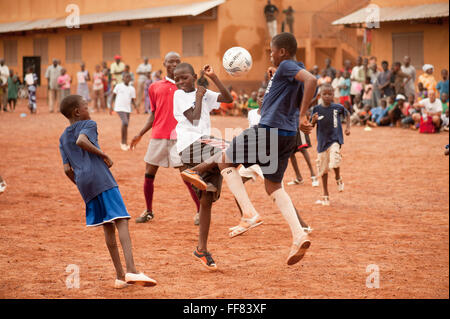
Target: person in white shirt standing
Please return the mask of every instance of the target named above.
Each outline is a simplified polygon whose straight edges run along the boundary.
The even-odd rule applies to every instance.
[[[129,150],[129,147],[127,143],[128,127],[130,119],[130,115],[132,111],[131,104],[136,108],[135,100],[136,96],[135,88],[129,84],[131,81],[131,77],[128,73],[123,76],[123,82],[116,85],[113,92],[112,102],[114,106],[114,110],[119,116],[122,122],[121,133],[121,149],[125,151]]]
[[[139,111],[145,92],[145,82],[149,79],[148,74],[152,72],[152,65],[147,62],[149,62],[148,58],[144,57],[144,63],[140,64],[138,67],[136,72],[138,76],[137,95],[137,107]]]
[[[0,94],[1,98],[0,103],[0,111],[3,106],[4,111],[6,111],[8,102],[8,93],[7,95],[8,87],[8,78],[10,74],[9,68],[5,65],[4,59],[0,59],[0,90],[1,90],[3,94]]]

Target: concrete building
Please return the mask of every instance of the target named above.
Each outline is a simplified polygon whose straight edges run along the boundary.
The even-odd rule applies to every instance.
[[[154,70],[163,69],[162,60],[168,51],[180,51],[183,61],[192,63],[197,70],[207,63],[211,64],[225,83],[249,90],[257,88],[262,81],[265,71],[270,64],[270,40],[263,11],[267,0],[164,0],[135,0],[131,1],[111,0],[21,0],[14,1],[0,0],[0,57],[5,57],[7,66],[23,75],[23,57],[41,56],[41,85],[37,96],[45,95],[47,82],[43,77],[47,67],[54,58],[58,58],[74,80],[80,63],[84,62],[91,73],[96,65],[104,61],[112,63],[114,55],[120,54],[134,73],[144,56],[149,57]],[[361,53],[362,35],[355,29],[331,26],[331,22],[367,5],[370,1],[334,0],[272,0],[279,9],[278,32],[285,15],[281,12],[291,5],[295,11],[294,33],[299,43],[298,58],[311,68],[316,64],[322,68],[326,57],[331,58],[334,68],[341,68],[344,59],[354,60]],[[244,77],[234,78],[228,75],[221,66],[222,56],[227,49],[234,46],[241,46],[249,49],[254,61],[253,69]],[[79,12],[79,22],[76,16]]]

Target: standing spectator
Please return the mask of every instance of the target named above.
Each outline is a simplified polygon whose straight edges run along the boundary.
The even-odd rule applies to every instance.
[[[62,67],[57,63],[60,62],[56,59],[54,59],[52,65],[48,66],[48,67],[45,74],[45,78],[47,79],[48,85],[48,98],[49,112],[53,114],[55,107],[55,103],[59,103],[57,102],[60,101],[58,91],[59,93],[59,90],[57,80],[60,75],[61,75],[61,71]]]
[[[344,105],[346,101],[350,103],[350,89],[351,85],[350,74],[348,71],[345,71],[344,74],[344,79],[340,84],[339,86],[340,92],[339,104]]]
[[[423,69],[424,73],[423,74],[419,76],[418,81],[423,84],[424,87],[426,91],[435,91],[436,93],[436,87],[437,83],[436,80],[433,75],[434,70],[434,66],[430,64],[424,64]]]
[[[125,69],[122,75],[122,80],[126,74],[129,74],[131,79],[131,83],[130,81],[129,85],[134,86],[135,78],[133,71],[132,73],[131,70],[130,65],[126,65],[125,68]]]
[[[114,56],[115,62],[112,63],[110,68],[112,79],[112,86],[111,90],[113,90],[115,85],[119,84],[123,82],[123,73],[125,70],[126,65],[122,62],[121,61],[122,57],[118,55]]]
[[[137,109],[139,112],[142,101],[142,100],[146,94],[144,89],[146,81],[150,79],[148,75],[148,74],[152,72],[152,66],[153,65],[149,64],[149,59],[146,57],[144,57],[144,63],[141,63],[138,67],[136,71],[137,77],[138,75],[137,90]]]
[[[275,5],[271,4],[271,0],[268,0],[268,2],[264,9],[264,13],[265,15],[268,28],[270,37],[272,38],[278,34],[277,27],[277,18],[279,11],[277,7]]]
[[[145,114],[149,114],[151,111],[150,97],[148,93],[149,91],[150,86],[153,82],[151,78],[151,72],[147,73],[147,79],[144,84],[145,102],[144,107],[144,112]]]
[[[66,97],[70,95],[71,79],[71,78],[67,73],[65,68],[62,68],[61,70],[61,74],[58,78],[57,82],[60,89],[60,97],[61,101]]]
[[[391,72],[389,69],[389,64],[386,60],[382,62],[382,67],[383,71],[378,75],[378,88],[380,91],[382,99],[393,95],[394,93],[392,87],[390,86],[391,82],[390,83],[391,77]]]
[[[360,55],[357,60],[357,65],[353,67],[350,78],[351,80],[351,86],[350,93],[352,102],[354,98],[357,95],[361,94],[363,88],[363,84],[365,80],[364,73],[363,59]]]
[[[100,65],[96,65],[95,69],[95,73],[93,75],[93,84],[92,88],[93,90],[94,108],[98,113],[100,109],[104,111],[106,108],[104,92],[104,75],[102,71],[101,73],[101,69]]]
[[[442,93],[440,98],[442,105],[442,110],[443,108],[442,112],[444,115],[448,109],[448,94],[446,93]]]
[[[27,72],[25,76],[24,81],[26,84],[28,89],[29,105],[30,112],[31,114],[36,113],[37,110],[36,95],[37,84],[38,78],[34,71],[32,67],[28,67]]]
[[[1,109],[3,105],[3,111],[7,111],[7,106],[8,102],[7,101],[8,99],[7,94],[8,82],[8,78],[10,74],[9,69],[5,64],[4,59],[0,59],[0,87],[1,95],[0,93],[1,98],[0,103],[0,109]]]
[[[448,96],[449,92],[449,84],[448,75],[448,71],[447,69],[443,69],[441,72],[442,80],[437,84],[436,88],[439,92],[440,96],[444,93]]]
[[[326,58],[325,61],[325,69],[327,76],[328,76],[333,80],[335,79],[336,75],[336,69],[331,66],[331,60],[330,58]]]
[[[86,101],[88,104],[91,100],[89,91],[89,87],[87,82],[91,80],[89,72],[87,71],[84,63],[83,62],[80,66],[80,68],[81,68],[79,72],[77,72],[77,95],[79,95],[83,97]]]
[[[292,6],[289,6],[288,9],[282,11],[286,15],[285,20],[282,24],[282,32],[285,32],[285,24],[287,24],[289,28],[289,32],[293,34],[294,33],[293,29],[294,19],[294,15],[295,11],[293,10]]]
[[[309,72],[317,78],[315,79],[319,79],[320,75],[319,69],[318,65],[314,65],[312,70]]]
[[[371,103],[372,107],[376,107],[379,105],[379,101],[381,98],[381,93],[378,86],[378,76],[380,73],[379,71],[376,63],[373,63],[369,65],[368,76],[370,77],[372,86],[372,101]]]
[[[339,88],[343,83],[344,79],[341,71],[337,71],[336,76],[333,80],[331,84],[334,90],[334,101],[335,103],[339,103],[340,93],[340,88]]]
[[[155,82],[162,80],[162,75],[163,71],[162,70],[158,70],[158,71],[153,72],[151,78],[152,76],[152,81]]]
[[[395,92],[394,93],[398,95],[399,94],[404,95],[405,93],[405,89],[406,83],[410,81],[413,78],[408,74],[404,73],[401,69],[402,66],[400,62],[395,62],[393,66],[394,84],[394,88]]]
[[[345,60],[343,65],[343,69],[341,71],[343,75],[345,71],[348,71],[351,75],[352,69],[352,65],[351,61],[347,59],[348,60]]]
[[[415,67],[411,65],[411,61],[409,56],[405,56],[404,59],[404,63],[401,68],[402,72],[409,75],[411,77],[410,80],[406,80],[404,90],[405,95],[409,97],[411,95],[415,95],[415,87],[416,75],[416,71]]]
[[[129,146],[127,142],[129,121],[130,121],[130,115],[132,111],[132,104],[135,105],[136,92],[134,87],[130,85],[131,81],[131,77],[129,73],[125,73],[123,77],[123,82],[116,85],[113,92],[112,104],[114,105],[114,111],[118,114],[120,118],[122,123],[121,128],[121,141],[120,146],[123,151],[129,151]]]
[[[318,88],[320,89],[321,86],[325,84],[331,84],[332,80],[333,79],[329,76],[328,75],[325,69],[321,71],[321,73],[318,80]]]
[[[373,88],[373,84],[371,82],[371,77],[367,76],[366,79],[366,81],[364,85],[362,100],[363,101],[363,105],[372,105]]]
[[[19,80],[17,76],[13,74],[15,73],[14,72],[11,68],[10,72],[10,76],[8,78],[8,102],[10,109],[11,113],[15,111],[18,95],[19,84]]]

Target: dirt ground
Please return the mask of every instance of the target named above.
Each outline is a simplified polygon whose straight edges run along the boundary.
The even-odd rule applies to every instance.
[[[239,214],[229,189],[224,185],[221,200],[214,205],[209,245],[220,271],[210,274],[191,256],[196,244],[198,229],[193,223],[195,207],[176,169],[160,169],[156,178],[154,200],[155,220],[146,224],[137,224],[133,221],[145,208],[143,191],[144,171],[143,159],[149,139],[149,133],[134,152],[124,152],[119,148],[120,122],[119,117],[96,113],[91,116],[98,123],[100,146],[115,162],[112,170],[131,216],[130,227],[136,264],[139,269],[158,281],[158,285],[152,288],[132,287],[119,291],[112,289],[115,274],[104,240],[102,228],[87,229],[85,225],[84,204],[76,188],[64,175],[58,148],[58,138],[68,123],[61,114],[50,114],[40,100],[38,115],[30,116],[22,101],[15,113],[0,113],[0,174],[9,184],[0,200],[0,298],[147,298],[156,299],[217,298],[449,298],[449,158],[444,156],[444,147],[449,141],[448,133],[428,135],[396,128],[378,128],[368,133],[359,127],[354,127],[343,148],[342,174],[346,191],[338,194],[335,182],[330,182],[331,206],[325,208],[314,204],[321,194],[321,188],[311,188],[307,167],[301,155],[297,155],[301,169],[308,182],[300,186],[287,186],[287,190],[303,217],[313,228],[311,249],[300,263],[290,267],[285,264],[291,241],[289,226],[265,193],[262,181],[247,184],[249,195],[264,220],[264,224],[237,238],[229,239],[227,229],[238,223]],[[213,126],[221,129],[247,126],[246,118],[212,117]],[[78,265],[80,270],[80,289],[66,288],[66,267],[72,264]],[[369,265],[378,265],[380,288],[368,289],[365,281],[371,273]],[[129,132],[131,137],[144,126],[147,116],[132,114]],[[314,132],[311,158],[316,159],[316,140]],[[294,177],[293,169],[288,167],[286,181]]]

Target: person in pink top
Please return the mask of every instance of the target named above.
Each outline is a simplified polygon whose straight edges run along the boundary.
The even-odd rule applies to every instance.
[[[60,96],[60,101],[61,101],[66,97],[70,95],[71,77],[66,73],[66,69],[62,68],[64,69],[61,69],[61,74],[58,78],[57,80],[58,86],[59,87],[61,91]]]
[[[175,52],[169,52],[165,57],[164,64],[167,76],[163,79],[151,84],[148,91],[151,107],[151,111],[149,119],[141,131],[131,141],[130,148],[133,150],[145,134],[152,128],[151,139],[149,143],[147,152],[144,158],[146,165],[144,188],[144,193],[147,207],[140,217],[136,218],[136,223],[145,223],[153,219],[154,215],[152,206],[153,202],[154,184],[155,177],[159,167],[167,167],[177,168],[183,171],[183,164],[179,155],[176,149],[177,138],[175,129],[178,123],[174,117],[173,106],[174,94],[177,89],[174,79],[174,71],[177,65],[181,63],[181,58],[179,54]],[[190,183],[185,183],[197,208],[197,213],[195,217],[195,224],[198,225],[199,221],[199,214],[200,202]]]

